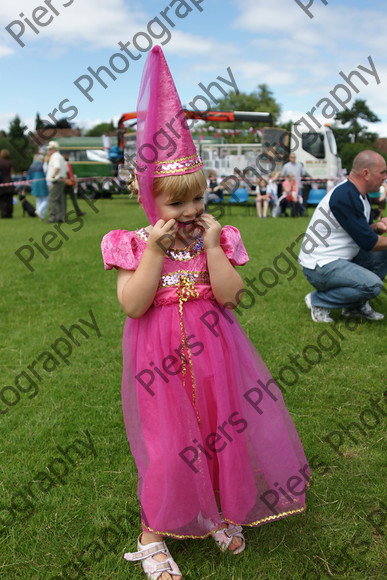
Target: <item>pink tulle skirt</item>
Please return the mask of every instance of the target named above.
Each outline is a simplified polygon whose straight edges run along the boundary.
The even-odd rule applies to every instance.
[[[139,319],[126,319],[123,338],[123,371],[122,394],[124,417],[129,441],[138,471],[138,491],[144,529],[176,538],[204,537],[221,526],[221,519],[239,525],[256,526],[305,510],[305,491],[310,481],[310,472],[299,437],[283,401],[282,395],[257,351],[242,329],[233,313],[218,306],[207,286],[198,287],[200,298],[187,301],[183,308],[183,320],[179,314],[176,292],[171,289],[159,290],[155,304]],[[187,347],[182,347],[182,331]]]

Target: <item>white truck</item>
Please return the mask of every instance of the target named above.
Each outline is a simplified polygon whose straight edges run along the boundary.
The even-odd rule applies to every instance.
[[[321,189],[329,189],[342,179],[342,169],[341,160],[337,153],[337,147],[333,131],[328,124],[313,132],[309,131],[300,124],[294,123],[290,134],[283,129],[271,128],[264,129],[262,138],[263,152],[272,162],[276,159],[276,168],[280,168],[287,159],[290,153],[295,153],[297,162],[301,162],[310,177],[310,183],[315,183]]]
[[[278,171],[288,159],[290,152],[295,152],[297,161],[303,163],[305,170],[311,177],[305,182],[316,189],[323,190],[328,190],[342,178],[341,160],[338,156],[335,138],[332,130],[328,124],[312,132],[297,122],[293,124],[291,133],[281,128],[267,127],[262,130],[262,143],[231,144],[202,139],[196,141],[197,148],[205,164],[205,169],[216,171],[219,177],[232,175],[236,170],[240,171],[249,168],[265,177],[272,171]],[[243,121],[253,123],[265,123],[270,124],[272,121],[270,113],[264,112],[230,111],[192,111],[184,109],[187,119],[193,119],[208,122],[234,122]],[[135,139],[130,141],[124,140],[124,122],[136,119],[136,113],[127,113],[122,116],[119,123],[120,131],[121,147],[125,149],[126,154],[131,158],[135,155]],[[197,125],[195,129],[199,130],[201,126]]]

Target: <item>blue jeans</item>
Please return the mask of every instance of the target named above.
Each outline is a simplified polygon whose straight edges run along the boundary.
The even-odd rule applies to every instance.
[[[316,288],[311,297],[312,305],[329,309],[344,308],[354,309],[360,307],[367,301],[378,296],[383,289],[383,280],[387,272],[387,251],[374,252],[361,250],[352,261],[338,259],[321,267],[317,266],[315,270],[303,268],[303,273],[312,286]]]
[[[43,196],[45,197],[36,197],[36,209],[41,215],[43,220],[44,216],[45,218],[46,211],[48,204],[48,196]]]

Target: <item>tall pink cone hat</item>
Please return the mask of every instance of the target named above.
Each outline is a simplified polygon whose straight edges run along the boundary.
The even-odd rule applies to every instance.
[[[159,217],[152,193],[154,179],[174,175],[181,175],[193,172],[204,166],[196,150],[176,87],[161,47],[155,46],[150,52],[145,63],[140,88],[137,106],[137,167],[136,171],[141,201],[146,214],[151,224],[155,224]]]

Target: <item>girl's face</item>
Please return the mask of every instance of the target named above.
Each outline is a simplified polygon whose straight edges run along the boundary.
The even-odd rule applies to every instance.
[[[171,199],[167,191],[165,191],[156,196],[155,201],[159,215],[165,222],[171,219],[176,219],[178,226],[183,227],[184,224],[190,224],[202,214],[204,213],[204,199],[202,193],[197,193],[189,194],[185,200],[177,200]]]

